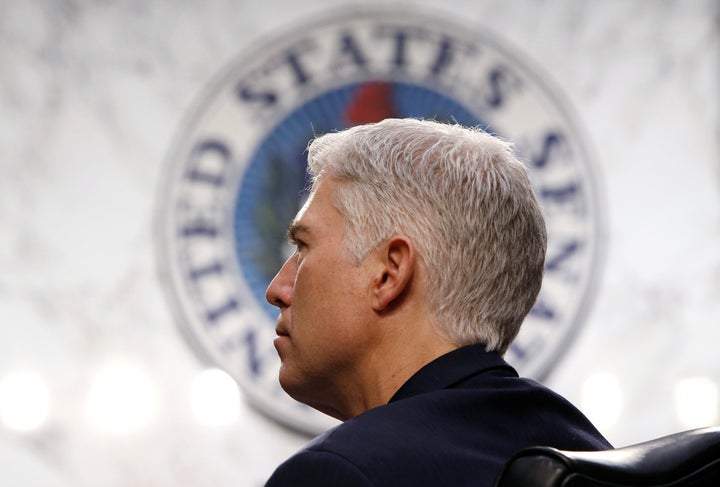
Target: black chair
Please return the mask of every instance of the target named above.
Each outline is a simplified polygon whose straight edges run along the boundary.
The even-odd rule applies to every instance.
[[[702,487],[720,487],[720,427],[710,427],[678,433],[635,445],[606,451],[580,452],[563,451],[548,447],[532,447],[520,451],[510,459],[495,483],[495,487],[675,487],[683,486]]]

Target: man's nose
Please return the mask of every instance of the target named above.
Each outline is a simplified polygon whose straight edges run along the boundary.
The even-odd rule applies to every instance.
[[[296,260],[297,256],[293,253],[285,262],[273,279],[267,288],[265,297],[269,303],[282,309],[289,306],[290,304],[296,269]]]

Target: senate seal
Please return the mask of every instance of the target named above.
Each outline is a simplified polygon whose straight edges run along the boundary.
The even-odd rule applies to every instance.
[[[166,162],[157,222],[161,273],[180,326],[197,351],[234,376],[250,403],[267,415],[295,429],[315,434],[336,423],[331,419],[289,398],[278,385],[279,360],[272,344],[277,310],[264,300],[265,289],[291,251],[285,240],[286,229],[307,194],[306,145],[312,136],[390,117],[422,117],[480,127],[515,143],[518,154],[527,163],[546,218],[549,238],[545,277],[540,296],[506,358],[524,375],[542,379],[565,349],[591,301],[598,268],[602,219],[592,158],[568,107],[541,71],[491,33],[421,14],[389,9],[364,9],[327,17],[264,41],[235,60],[204,92],[180,129]]]

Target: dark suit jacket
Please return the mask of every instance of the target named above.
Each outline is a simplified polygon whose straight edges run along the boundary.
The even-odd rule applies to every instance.
[[[485,352],[483,347],[478,345],[460,348],[441,357],[422,368],[403,385],[387,404],[370,410],[321,435],[279,467],[268,481],[267,487],[292,486],[364,486],[491,486],[504,464],[512,454],[522,448],[535,445],[546,445],[569,450],[595,450],[612,448],[585,417],[565,399],[534,381],[518,378],[517,373],[498,354]]]

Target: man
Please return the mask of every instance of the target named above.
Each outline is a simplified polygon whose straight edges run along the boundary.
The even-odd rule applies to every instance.
[[[508,144],[481,131],[429,121],[391,119],[318,137],[308,148],[309,170],[314,179],[309,198],[290,226],[289,236],[296,249],[269,285],[266,298],[280,309],[274,343],[282,362],[279,377],[282,388],[294,398],[344,422],[323,435],[277,468],[267,486],[490,486],[509,457],[523,447],[540,444],[575,450],[607,449],[610,445],[579,411],[562,398],[533,381],[520,378],[502,358],[535,300],[541,285],[546,246],[544,222],[523,164],[517,160]]]

